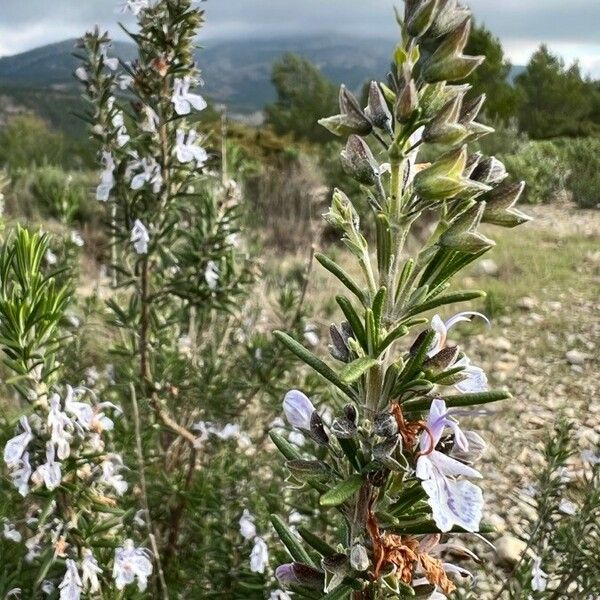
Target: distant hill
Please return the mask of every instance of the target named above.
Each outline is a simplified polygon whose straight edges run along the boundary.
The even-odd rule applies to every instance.
[[[206,84],[204,93],[215,102],[226,104],[233,113],[250,114],[262,110],[265,104],[276,98],[270,79],[273,62],[287,51],[304,55],[318,65],[325,75],[336,83],[345,82],[350,88],[358,90],[367,79],[374,76],[384,78],[388,70],[391,52],[395,42],[390,39],[356,38],[345,40],[338,37],[312,36],[270,39],[220,40],[206,41],[204,48],[197,51],[197,59]],[[65,112],[81,110],[80,92],[72,74],[79,62],[73,56],[76,40],[67,40],[12,56],[0,58],[0,110],[3,96],[16,104],[38,112],[54,124],[72,133],[83,131],[81,123]],[[125,61],[135,58],[135,47],[129,43],[115,42],[112,53]],[[511,77],[517,74],[522,67],[514,67]]]
[[[272,39],[221,41],[209,41],[196,54],[206,84],[205,93],[215,101],[227,104],[234,111],[247,113],[261,110],[266,103],[274,99],[275,95],[270,80],[272,63],[285,52],[300,53],[316,63],[329,78],[336,82],[345,82],[353,88],[358,88],[374,73],[379,73],[382,78],[387,71],[394,40],[360,39],[345,42],[321,36]],[[60,89],[65,91],[76,86],[72,74],[77,65],[77,60],[72,55],[75,50],[75,40],[68,40],[11,56],[0,58],[0,90],[28,87]],[[131,60],[135,55],[135,47],[129,43],[115,42],[112,53],[124,60]]]

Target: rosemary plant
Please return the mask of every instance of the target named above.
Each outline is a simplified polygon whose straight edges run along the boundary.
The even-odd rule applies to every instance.
[[[366,109],[344,85],[340,91],[340,114],[321,120],[323,126],[348,140],[340,158],[345,169],[358,182],[374,217],[375,233],[366,232],[359,219],[358,198],[351,199],[341,190],[336,190],[326,220],[339,230],[356,270],[319,253],[316,258],[347,290],[336,298],[344,320],[331,326],[330,353],[336,364],[331,367],[286,333],[275,332],[283,344],[331,384],[337,412],[333,422],[327,424],[308,397],[296,389],[286,395],[283,407],[289,424],[314,440],[313,452],[299,450],[274,431],[271,437],[285,458],[292,482],[314,489],[319,496],[318,509],[326,514],[331,525],[323,531],[300,530],[305,546],[278,515],[271,519],[294,562],[280,565],[275,574],[281,586],[308,598],[369,600],[397,597],[441,598],[455,589],[454,577],[468,578],[469,572],[441,559],[444,550],[458,545],[442,539],[447,533],[483,531],[483,491],[470,480],[482,477],[472,465],[486,444],[477,433],[461,429],[456,418],[470,407],[509,398],[508,392],[488,389],[486,374],[447,338],[451,327],[484,315],[464,311],[446,320],[431,311],[484,296],[482,291],[451,288],[457,274],[492,248],[495,243],[480,231],[481,222],[512,228],[529,220],[514,206],[525,184],[504,182],[507,172],[496,158],[469,153],[468,144],[493,131],[476,120],[486,98],[471,96],[464,81],[485,59],[462,54],[470,34],[471,14],[455,0],[407,0],[404,15],[397,15],[401,33],[387,84],[371,82]],[[407,240],[419,220],[435,219],[433,231],[412,256],[406,252]],[[419,164],[421,149],[434,159],[428,164]]]
[[[129,33],[138,50],[137,60],[127,65],[110,56],[110,39],[97,30],[81,38],[82,64],[75,74],[85,87],[91,135],[99,145],[102,171],[96,195],[105,204],[113,292],[108,299],[109,321],[119,334],[112,349],[116,364],[112,391],[134,420],[140,419],[140,439],[135,447],[138,476],[142,484],[142,503],[147,506],[147,526],[159,578],[153,592],[167,599],[169,587],[175,590],[180,577],[190,586],[191,571],[184,572],[175,558],[193,528],[185,523],[199,470],[208,464],[210,455],[198,452],[210,448],[194,424],[212,417],[210,409],[219,401],[221,416],[228,412],[221,395],[212,394],[213,386],[222,385],[229,369],[224,365],[230,342],[231,315],[244,300],[248,285],[254,281],[254,267],[239,245],[240,196],[237,187],[206,147],[208,140],[197,131],[200,114],[208,105],[196,89],[202,81],[194,57],[196,36],[203,23],[203,14],[191,0],[166,0],[159,2],[127,2],[124,8],[137,16],[137,29]],[[131,411],[135,402],[140,402],[138,416]],[[226,401],[237,402],[232,394]]]

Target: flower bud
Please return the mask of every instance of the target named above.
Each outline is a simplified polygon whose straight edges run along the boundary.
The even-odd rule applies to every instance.
[[[285,396],[283,404],[284,411],[286,418],[290,425],[303,430],[310,431],[311,427],[311,421],[312,415],[316,413],[315,409],[308,397],[298,390],[290,390]]]
[[[339,98],[339,102],[341,113],[345,115],[355,123],[356,127],[355,133],[359,135],[368,135],[372,130],[372,124],[363,111],[356,97],[342,84],[340,88]]]
[[[369,99],[368,104],[365,110],[365,114],[373,126],[386,132],[392,135],[392,116],[378,82],[372,81],[369,88]]]
[[[374,185],[380,176],[380,170],[379,166],[366,142],[360,137],[356,135],[351,135],[348,139],[345,149],[341,154],[341,160],[345,171],[360,183],[369,186]]]
[[[388,412],[384,412],[377,415],[376,416],[373,423],[373,429],[375,434],[379,436],[388,438],[394,436],[398,433],[398,423],[392,414]]]
[[[459,349],[456,345],[454,346],[448,346],[444,348],[432,357],[426,360],[423,365],[423,370],[435,374],[439,374],[455,363],[458,357]]]
[[[482,56],[474,57],[466,56],[462,54],[469,37],[471,28],[471,18],[465,18],[443,41],[427,60],[423,68],[423,76],[426,82],[447,81],[455,81],[465,78],[486,59]]]
[[[523,213],[514,206],[523,192],[525,186],[525,182],[511,183],[510,182],[501,184],[485,196],[486,204],[484,213],[482,218],[482,222],[493,224],[504,227],[514,227],[531,220],[531,217]]]
[[[349,362],[350,358],[349,350],[347,344],[347,338],[344,337],[344,333],[338,329],[339,328],[334,323],[330,327],[330,336],[332,343],[329,347],[330,354],[339,361],[344,362]]]
[[[362,110],[355,96],[342,84],[340,91],[339,98],[340,114],[319,120],[318,123],[335,135],[341,136],[353,134],[364,135],[368,135],[372,130],[372,124]]]
[[[336,438],[341,439],[350,439],[356,436],[357,432],[357,428],[355,424],[345,417],[339,417],[334,420],[331,429],[331,431]]]
[[[432,24],[437,10],[439,0],[406,0],[405,15],[405,21],[407,32],[413,37],[420,37],[424,35]]]
[[[324,587],[325,581],[324,573],[311,566],[301,563],[296,562],[280,565],[275,572],[275,576],[281,586],[287,587],[296,585],[322,591]]]
[[[466,137],[468,132],[466,128],[458,122],[459,113],[462,101],[462,95],[459,95],[448,102],[430,122],[425,128],[423,132],[423,141],[430,143],[435,143],[451,145],[456,144]]]
[[[448,229],[444,232],[440,238],[439,243],[442,247],[472,254],[488,249],[494,246],[495,242],[489,239],[482,234],[475,231],[476,227],[478,226],[485,208],[485,203],[481,202],[457,217],[451,223]]]
[[[417,173],[413,183],[415,190],[420,197],[426,200],[441,200],[453,197],[457,195],[466,188],[466,183],[462,175],[462,173],[466,165],[467,156],[465,147],[451,151],[443,156],[431,166]]]
[[[472,123],[479,114],[485,102],[486,96],[485,94],[482,94],[468,101],[463,102],[459,122],[465,125]]]
[[[419,98],[415,82],[411,77],[406,82],[398,95],[395,107],[395,114],[399,123],[406,123],[412,116],[418,106]]]
[[[322,419],[318,413],[314,411],[311,416],[310,423],[310,428],[308,432],[311,438],[318,443],[322,445],[327,446],[329,442],[329,438],[324,428]]]
[[[452,31],[466,19],[471,16],[470,10],[467,8],[458,4],[458,0],[440,0],[437,13],[427,33],[427,37],[436,38],[446,35]]]
[[[464,434],[468,443],[468,449],[466,450],[460,448],[455,441],[449,456],[468,463],[473,463],[479,460],[485,452],[487,448],[487,444],[483,438],[480,435],[473,431],[465,431]]]
[[[358,543],[353,545],[350,555],[350,563],[352,568],[356,571],[362,572],[367,570],[370,566],[370,562],[367,550],[363,545]]]
[[[479,163],[471,175],[471,179],[487,184],[498,184],[508,176],[506,169],[503,163],[494,157],[487,157],[479,162]]]
[[[341,189],[335,188],[332,198],[332,203],[330,209],[324,216],[327,222],[338,229],[345,230],[349,227],[351,228],[358,229],[359,221],[359,217],[346,194]]]

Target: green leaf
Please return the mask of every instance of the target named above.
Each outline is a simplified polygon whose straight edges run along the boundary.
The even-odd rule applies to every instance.
[[[513,396],[506,390],[493,390],[485,392],[462,394],[443,396],[448,408],[469,406],[483,404],[509,399]],[[408,401],[403,404],[403,408],[407,411],[421,411],[428,410],[431,405],[432,398],[419,398],[421,399]]]
[[[356,340],[366,352],[368,350],[368,345],[364,326],[360,318],[349,300],[343,296],[337,296],[336,300],[341,309],[352,328]]]
[[[377,293],[373,301],[372,308],[376,329],[378,330],[381,324],[382,315],[386,297],[387,291],[385,287],[381,287]]]
[[[361,486],[363,482],[363,476],[356,474],[340,483],[321,496],[320,503],[323,506],[338,506],[355,494]]]
[[[287,460],[294,460],[301,459],[302,455],[296,447],[290,443],[282,436],[274,431],[270,431],[269,435],[271,439],[277,448],[281,453]]]
[[[320,554],[325,557],[329,557],[337,554],[337,550],[325,542],[321,537],[317,536],[304,527],[299,527],[298,532],[304,541]]]
[[[352,388],[342,381],[334,370],[304,347],[290,336],[282,331],[275,331],[274,336],[286,346],[289,350],[323,377],[329,381],[350,398],[356,400],[356,395]]]
[[[315,255],[315,259],[327,270],[340,280],[340,282],[350,291],[364,304],[365,302],[365,296],[359,285],[353,280],[351,276],[344,271],[340,266],[324,254],[318,253]]]
[[[341,584],[341,585],[335,588],[335,589],[324,595],[323,595],[321,600],[342,600],[348,597],[348,596],[352,591],[352,587],[345,584]]]
[[[272,514],[270,517],[271,522],[282,542],[286,547],[291,556],[295,561],[307,564],[311,566],[316,566],[313,560],[300,543],[294,533],[292,532],[278,515]]]
[[[485,297],[487,292],[476,290],[472,291],[462,291],[451,294],[448,294],[425,302],[407,311],[405,316],[412,316],[446,305],[456,303],[465,302]]]
[[[352,383],[356,381],[369,370],[378,364],[378,360],[370,357],[361,357],[346,365],[340,372],[341,379],[346,383]]]

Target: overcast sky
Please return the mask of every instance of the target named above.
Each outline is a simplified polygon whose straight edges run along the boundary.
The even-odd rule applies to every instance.
[[[244,36],[250,37],[321,33],[392,37],[396,33],[391,12],[394,0],[251,0],[207,0],[204,6],[207,12],[208,24],[204,32],[204,39]],[[600,0],[469,0],[475,15],[500,37],[513,63],[523,64],[538,45],[544,42],[569,61],[579,59],[584,70],[600,78]],[[119,0],[0,0],[0,55],[12,54],[48,43],[80,35],[84,30],[97,23],[119,37],[119,30],[115,25],[120,16],[114,12]]]

